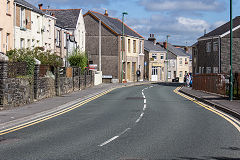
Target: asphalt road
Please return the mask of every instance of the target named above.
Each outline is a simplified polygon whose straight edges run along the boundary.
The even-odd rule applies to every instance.
[[[72,111],[51,119],[18,131],[7,134],[0,137],[0,160],[56,160],[88,160],[92,159],[101,160],[123,160],[180,159],[196,160],[215,159],[219,160],[228,159],[240,159],[240,133],[234,126],[223,118],[184,98],[173,92],[176,87],[155,84],[117,89]]]

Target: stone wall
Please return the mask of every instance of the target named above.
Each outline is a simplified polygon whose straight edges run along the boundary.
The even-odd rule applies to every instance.
[[[230,71],[230,39],[228,38],[222,38],[221,43],[221,72],[224,73],[229,73]],[[240,68],[240,38],[233,38],[233,50],[232,54],[233,58],[232,57],[233,63],[233,73],[239,72]]]
[[[37,96],[38,94],[37,100],[42,100],[40,99],[48,98],[52,97],[56,95],[55,88],[55,79],[50,77],[42,77],[40,78],[39,79],[39,85],[37,89]]]
[[[6,81],[5,85],[6,87],[4,93],[4,98],[6,101],[4,102],[8,104],[6,105],[9,107],[14,107],[27,104],[32,103],[34,98],[33,89],[33,84],[29,81],[32,81],[27,79],[21,78],[8,78]]]
[[[49,77],[39,77],[39,73],[40,65],[35,65],[34,76],[31,78],[8,78],[8,62],[0,62],[0,107],[14,107],[23,105],[31,103],[35,100],[39,100],[55,96],[59,96],[70,93],[74,91],[78,91],[86,88],[94,86],[94,76],[92,72],[86,72],[78,76],[73,77],[59,76],[59,69],[60,68],[56,69],[55,76]]]

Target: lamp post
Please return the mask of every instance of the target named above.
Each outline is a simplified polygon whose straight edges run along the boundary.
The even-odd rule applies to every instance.
[[[168,38],[171,36],[169,35],[166,36],[167,40],[166,39],[167,43],[166,41],[167,45],[167,53],[166,57],[167,63],[167,73],[166,82],[168,82]]]
[[[123,59],[124,45],[124,16],[129,14],[127,12],[123,12],[122,15],[122,70],[121,81],[123,84]]]
[[[233,26],[232,13],[232,0],[230,0],[230,91],[229,100],[232,101],[233,99],[233,73],[232,68],[233,70],[232,65],[232,50],[233,34],[232,30]]]

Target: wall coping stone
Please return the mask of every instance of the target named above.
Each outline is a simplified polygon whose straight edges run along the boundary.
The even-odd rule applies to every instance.
[[[41,63],[41,61],[37,60],[39,59],[34,58],[35,62],[36,65],[40,65]]]
[[[9,60],[9,58],[5,55],[3,54],[5,53],[0,52],[0,62],[8,62]]]

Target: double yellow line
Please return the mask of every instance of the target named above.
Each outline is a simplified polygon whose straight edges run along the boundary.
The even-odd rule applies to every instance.
[[[210,111],[220,116],[229,122],[240,132],[240,122],[236,119],[232,117],[227,114],[220,111],[214,108],[199,101],[195,100],[195,99],[188,96],[184,94],[179,92],[179,90],[183,87],[178,87],[173,91],[177,94],[197,104]]]
[[[108,93],[116,89],[117,88],[112,88],[114,89],[105,90],[107,91],[101,92],[101,93],[89,98],[78,103],[64,109],[56,112],[49,115],[45,116],[39,118],[22,124],[6,129],[0,131],[0,135],[4,135],[8,133],[9,133],[25,128],[39,123],[50,119],[58,116],[71,111],[83,105],[100,97],[107,94]]]

